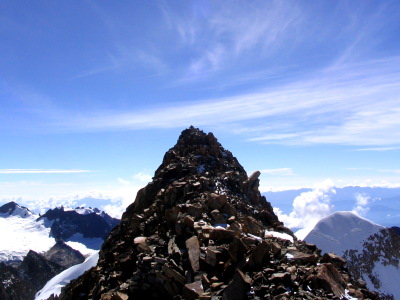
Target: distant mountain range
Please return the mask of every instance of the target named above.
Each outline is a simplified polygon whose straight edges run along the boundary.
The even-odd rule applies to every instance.
[[[119,221],[111,217],[104,212],[97,209],[78,207],[74,209],[60,207],[49,210],[41,216],[34,213],[26,207],[21,206],[14,202],[10,202],[0,207],[0,226],[2,233],[0,240],[0,299],[4,300],[13,299],[34,299],[35,293],[43,287],[48,281],[61,272],[85,261],[85,257],[96,255],[104,240]]]
[[[90,208],[78,207],[74,209],[66,209],[62,206],[57,208],[48,210],[45,214],[39,217],[36,221],[44,220],[52,222],[50,233],[50,235],[57,240],[66,240],[78,234],[82,235],[85,238],[100,238],[104,240],[107,236],[112,228],[116,226],[119,222],[119,220],[113,218],[96,208],[94,209]]]
[[[366,208],[364,217],[376,223],[387,227],[400,226],[400,188],[368,187],[349,186],[340,188],[335,187],[335,193],[329,194],[332,206],[334,206],[333,211],[352,211],[356,206],[357,197],[363,197],[365,200],[364,208]],[[273,207],[277,207],[286,214],[289,214],[293,209],[292,204],[294,199],[302,193],[309,192],[313,190],[305,188],[303,189],[298,189],[273,192],[271,191],[262,193],[272,205]]]
[[[400,279],[400,238],[395,230],[374,223],[351,212],[337,212],[320,220],[312,230],[307,233],[303,231],[303,236],[297,236],[309,243],[315,244],[324,252],[333,252],[343,257],[347,260],[347,267],[354,278],[358,278],[366,282],[367,287],[371,290],[378,291],[382,299],[400,299],[400,290],[398,286]]]

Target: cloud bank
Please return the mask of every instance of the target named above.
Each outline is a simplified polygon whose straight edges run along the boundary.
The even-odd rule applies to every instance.
[[[334,184],[332,180],[328,179],[323,182],[316,185],[312,191],[302,193],[293,200],[293,210],[288,216],[278,209],[280,208],[274,208],[275,212],[280,220],[288,227],[294,229],[300,229],[314,225],[322,218],[332,213],[333,206],[331,203],[330,195],[335,194]]]
[[[61,206],[73,208],[80,206],[85,206],[96,207],[103,210],[115,218],[121,218],[122,214],[130,204],[132,204],[135,200],[138,190],[144,187],[151,180],[151,176],[144,171],[133,174],[129,179],[118,178],[112,183],[89,185],[81,184],[46,183],[39,181],[28,181],[0,182],[0,188],[3,192],[0,196],[0,205],[13,201],[21,205],[28,207],[29,209],[38,213],[43,213],[49,209]]]

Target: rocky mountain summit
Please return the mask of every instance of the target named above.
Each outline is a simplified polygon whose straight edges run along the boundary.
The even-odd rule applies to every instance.
[[[198,129],[191,127],[182,132],[176,145],[166,152],[161,165],[156,171],[152,182],[138,192],[135,202],[128,207],[120,223],[111,233],[103,244],[97,265],[73,281],[62,290],[60,299],[112,299],[116,300],[137,299],[341,299],[353,296],[359,299],[378,299],[377,294],[366,289],[364,283],[353,280],[344,266],[346,261],[333,254],[320,255],[320,251],[316,246],[297,240],[291,231],[282,224],[274,213],[272,207],[258,191],[260,171],[248,176],[233,154],[222,147],[212,133],[207,134]]]

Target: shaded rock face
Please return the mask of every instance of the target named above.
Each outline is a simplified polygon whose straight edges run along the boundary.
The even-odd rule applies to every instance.
[[[390,228],[396,233],[396,234],[400,236],[400,227],[394,226]]]
[[[27,300],[34,299],[35,293],[39,290],[53,277],[65,269],[64,267],[47,259],[46,257],[31,250],[24,259],[18,266],[13,267],[4,263],[0,263],[0,299],[5,300]]]
[[[34,299],[35,293],[41,289],[48,281],[61,272],[66,269],[85,260],[84,256],[78,251],[73,249],[62,242],[57,242],[52,248],[42,255],[30,250],[22,262],[12,264],[0,263],[0,300],[27,300]]]
[[[63,242],[62,241],[58,241],[52,248],[47,251],[44,255],[47,259],[61,266],[66,269],[74,265],[81,263],[85,260],[85,257],[78,251],[72,248]]]
[[[206,134],[198,129],[191,127],[182,132],[176,145],[165,154],[162,164],[156,171],[152,182],[138,192],[135,202],[128,207],[120,223],[107,238],[101,250],[98,265],[67,285],[60,294],[60,299],[257,299],[340,299],[349,283],[360,299],[378,299],[375,295],[351,280],[343,265],[335,256],[320,257],[320,250],[313,245],[296,240],[292,232],[279,221],[270,204],[258,191],[260,172],[256,172],[249,177],[234,156],[222,147],[211,133]],[[265,235],[266,230],[279,233],[288,239],[277,238],[270,234]]]
[[[56,275],[63,271],[65,268],[56,263],[50,261],[43,256],[31,250],[24,259],[18,269],[25,279],[29,280],[34,286],[38,290],[42,288],[48,281]]]
[[[12,202],[7,203],[1,206],[0,209],[0,213],[3,213],[12,214],[16,208],[18,204],[12,201]]]
[[[105,214],[102,216],[96,213],[84,214],[80,214],[73,210],[65,211],[63,207],[59,208],[51,209],[39,218],[46,218],[51,221],[53,221],[50,233],[56,240],[66,240],[75,234],[80,233],[86,238],[100,238],[105,239],[111,231],[118,223],[119,221]]]
[[[35,294],[36,290],[33,284],[28,280],[23,278],[16,269],[1,262],[0,265],[0,299],[5,300],[25,300],[34,299]]]

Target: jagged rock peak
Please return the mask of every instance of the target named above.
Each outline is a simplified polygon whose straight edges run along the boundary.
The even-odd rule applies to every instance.
[[[208,175],[223,173],[229,171],[238,171],[242,176],[246,177],[247,175],[244,169],[230,151],[224,149],[212,133],[206,134],[201,130],[192,126],[191,127],[182,131],[175,146],[167,151],[164,157],[163,162],[155,173],[156,178],[164,175],[170,169],[184,169],[183,172],[188,169],[191,173],[204,174],[208,172]]]
[[[168,209],[176,205],[190,204],[203,206],[205,201],[222,201],[220,205],[214,204],[204,209],[204,216],[210,215],[211,211],[217,209],[228,218],[236,214],[237,209],[241,215],[250,216],[260,221],[266,227],[276,228],[283,227],[274,213],[272,207],[260,193],[258,189],[260,172],[256,172],[249,177],[244,169],[230,151],[223,148],[211,132],[207,134],[192,126],[182,132],[175,146],[167,151],[160,166],[156,171],[152,182],[138,192],[135,202],[127,210],[123,218],[131,216],[133,212],[140,213],[145,209],[151,209],[155,202],[163,203],[163,209]],[[220,200],[206,200],[218,196]],[[204,217],[200,214],[199,218]],[[283,229],[288,232],[287,228]]]
[[[175,151],[177,155],[189,157],[193,155],[209,155],[221,158],[226,158],[233,155],[229,151],[225,150],[211,132],[207,134],[201,130],[192,126],[187,129],[183,130],[178,139],[177,143],[171,150]]]
[[[205,133],[201,130],[192,126],[191,126],[187,129],[183,130],[178,139],[177,146],[181,146],[185,147],[192,146],[207,145],[211,147],[219,147],[221,146],[218,142],[217,140],[212,133],[208,133],[208,134]]]

